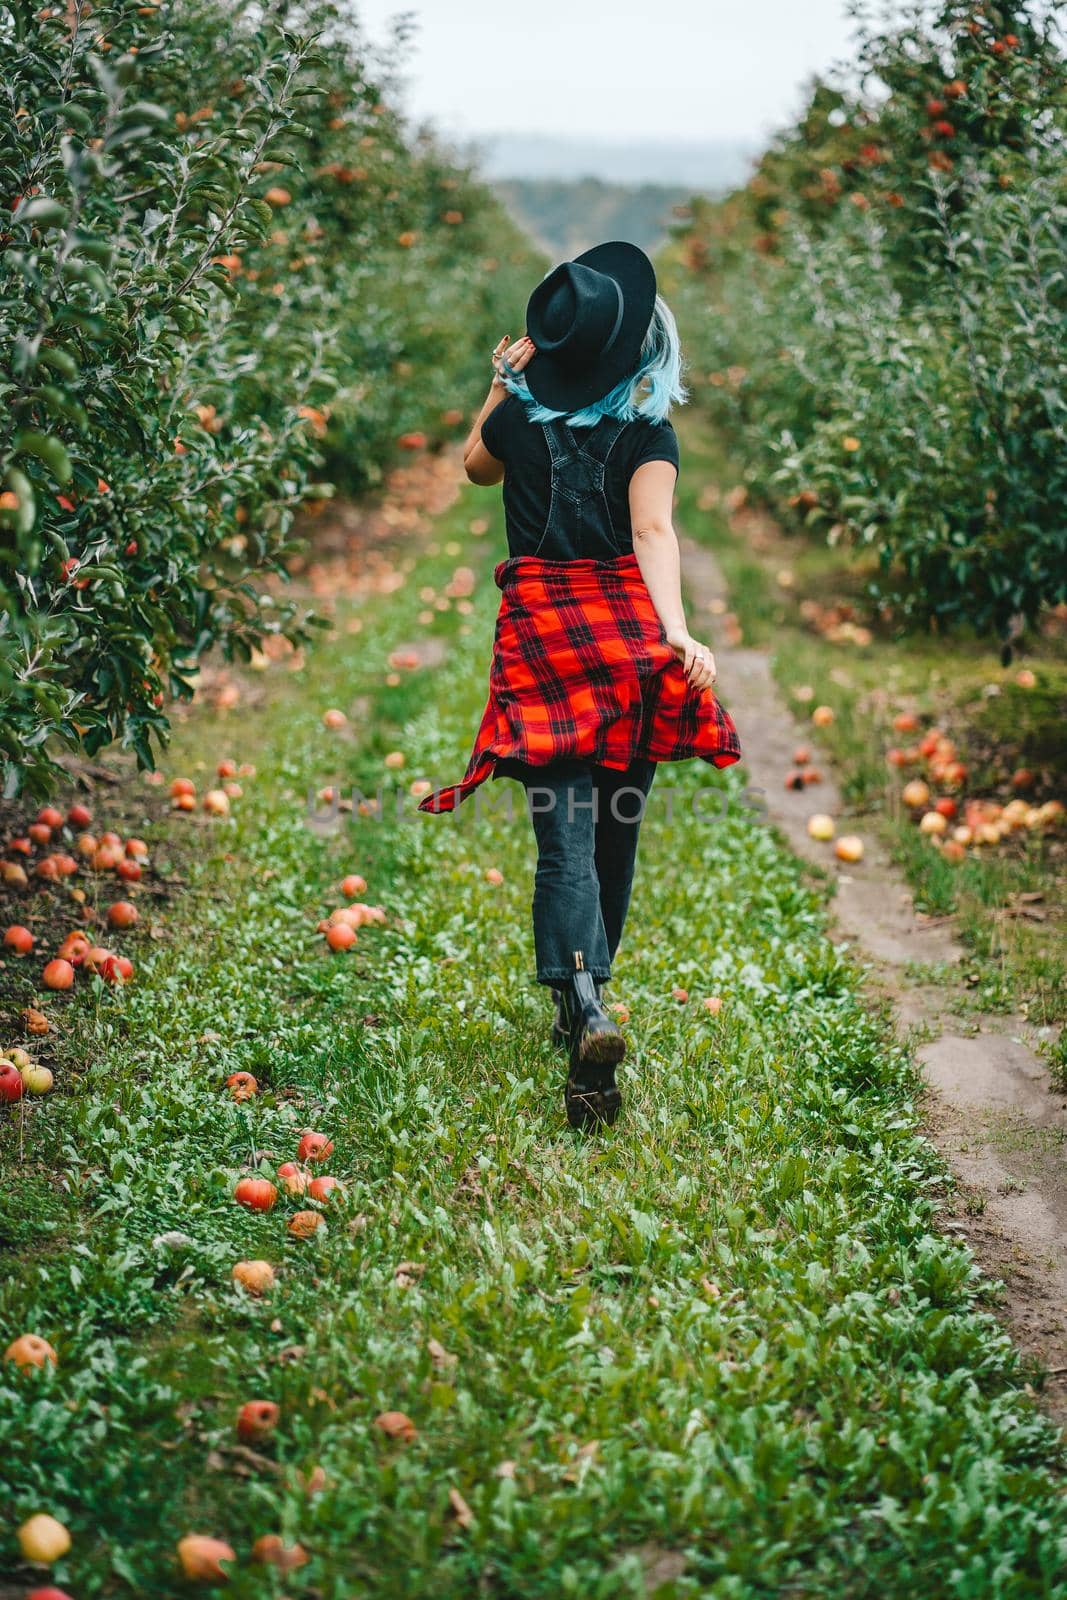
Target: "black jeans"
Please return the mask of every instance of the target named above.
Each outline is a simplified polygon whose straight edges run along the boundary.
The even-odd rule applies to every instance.
[[[646,799],[655,775],[656,763],[640,757],[622,772],[573,758],[535,767],[509,762],[506,771],[523,783],[538,848],[533,900],[533,921],[538,983],[555,986],[570,976],[579,964],[599,980],[607,980],[623,929],[630,898],[639,831]]]

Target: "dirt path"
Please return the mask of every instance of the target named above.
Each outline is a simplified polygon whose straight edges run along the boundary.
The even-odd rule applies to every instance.
[[[885,850],[860,820],[854,827],[866,840],[863,863],[845,867],[806,834],[807,817],[817,809],[841,818],[848,816],[827,764],[817,794],[784,790],[782,780],[798,743],[811,743],[812,728],[795,723],[774,681],[768,653],[750,648],[725,646],[715,642],[723,697],[740,726],[751,785],[764,791],[769,819],[785,836],[796,853],[835,877],[834,915],[841,933],[868,967],[873,991],[893,1002],[902,1032],[914,1030],[929,1092],[925,1109],[928,1132],[960,1180],[946,1216],[947,1226],[967,1241],[988,1273],[1005,1281],[1005,1310],[1015,1342],[1048,1370],[1041,1400],[1057,1419],[1067,1420],[1067,1099],[1054,1091],[1047,1068],[1026,1042],[1024,1018],[952,1012],[966,993],[966,955],[953,937],[949,919],[930,919],[914,909],[907,885]],[[683,537],[684,568],[695,614],[720,607],[728,592],[714,553]],[[933,986],[911,981],[911,964],[960,966],[960,979]]]

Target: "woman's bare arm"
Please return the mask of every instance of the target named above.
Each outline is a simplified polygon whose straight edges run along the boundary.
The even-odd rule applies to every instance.
[[[498,376],[493,379],[486,397],[464,445],[464,465],[468,479],[479,486],[488,486],[501,482],[505,467],[486,448],[481,440],[481,426],[485,419],[506,396],[509,391]],[[501,359],[506,360],[513,371],[522,371],[535,353],[533,343],[525,335],[509,347],[506,335],[495,348],[493,360],[498,372]]]
[[[634,472],[629,485],[629,502],[635,555],[655,609],[663,626],[667,641],[681,663],[691,686],[700,689],[710,687],[717,675],[714,656],[710,649],[693,638],[689,632],[682,601],[680,551],[673,525],[672,510],[676,471],[669,461],[651,461],[643,464]]]

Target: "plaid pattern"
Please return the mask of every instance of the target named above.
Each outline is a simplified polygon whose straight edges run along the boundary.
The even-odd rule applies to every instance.
[[[497,759],[510,758],[537,766],[565,757],[583,758],[610,768],[625,769],[638,755],[660,762],[700,757],[721,768],[738,760],[741,751],[736,727],[711,690],[692,690],[664,634],[634,555],[607,561],[587,559],[552,561],[526,555],[500,562],[494,576],[503,596],[497,622],[488,701],[463,780],[425,798],[418,809],[431,812],[451,811],[490,775]]]

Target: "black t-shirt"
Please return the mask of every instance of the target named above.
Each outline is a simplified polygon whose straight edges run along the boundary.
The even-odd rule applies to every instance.
[[[494,458],[504,463],[503,499],[510,556],[534,554],[543,537],[549,513],[551,484],[551,460],[542,425],[530,422],[525,405],[517,396],[509,394],[487,417],[481,427],[482,443]],[[622,553],[633,551],[628,495],[629,480],[640,465],[653,460],[666,460],[679,470],[679,448],[672,424],[639,418],[627,424],[612,447],[606,465],[605,492],[616,540]],[[586,428],[571,428],[580,444],[587,435]]]

